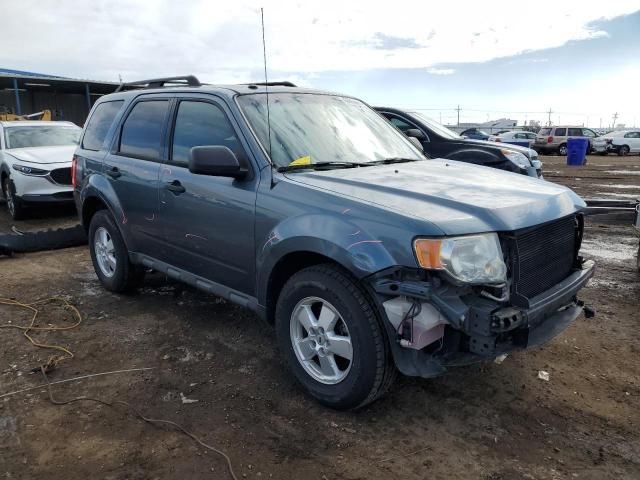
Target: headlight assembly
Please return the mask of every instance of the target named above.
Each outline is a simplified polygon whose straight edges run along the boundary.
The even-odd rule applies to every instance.
[[[25,175],[36,176],[45,176],[50,172],[47,170],[45,170],[17,164],[15,164],[11,167],[15,170]]]
[[[523,154],[514,150],[506,149],[501,149],[502,154],[516,165],[521,168],[526,168],[531,166],[528,158]]]
[[[419,265],[425,269],[443,270],[459,281],[472,284],[500,284],[506,281],[506,268],[497,234],[493,233],[482,234],[438,239],[415,239],[414,244],[414,249]]]

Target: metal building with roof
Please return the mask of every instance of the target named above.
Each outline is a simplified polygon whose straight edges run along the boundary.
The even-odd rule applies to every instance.
[[[117,82],[109,82],[79,79],[58,76],[10,69],[0,68],[0,108],[4,107],[13,113],[20,115],[34,113],[47,109],[51,111],[53,120],[68,120],[82,127],[92,105],[99,96],[114,92],[119,85]]]

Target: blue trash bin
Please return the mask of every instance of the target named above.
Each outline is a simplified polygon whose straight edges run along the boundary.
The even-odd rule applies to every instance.
[[[567,160],[566,164],[569,166],[580,166],[586,164],[586,155],[588,144],[588,140],[583,138],[569,138],[567,141]]]

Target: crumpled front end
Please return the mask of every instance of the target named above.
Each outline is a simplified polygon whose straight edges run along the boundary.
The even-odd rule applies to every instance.
[[[592,261],[585,261],[578,256],[583,230],[582,214],[568,216],[546,224],[499,235],[505,262],[508,268],[507,281],[501,285],[470,285],[454,281],[445,275],[422,268],[409,269],[400,267],[379,272],[369,279],[382,313],[396,364],[404,375],[431,377],[444,373],[448,367],[463,365],[490,359],[511,351],[544,344],[569,326],[583,311],[583,304],[577,299],[577,294],[594,274],[595,266]]]

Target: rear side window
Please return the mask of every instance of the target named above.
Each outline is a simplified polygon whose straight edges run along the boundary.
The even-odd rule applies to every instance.
[[[558,136],[566,136],[567,132],[566,134],[567,129],[565,128],[556,128],[555,131],[555,135]]]
[[[97,151],[101,149],[107,134],[116,116],[124,102],[122,101],[112,101],[99,104],[93,113],[86,127],[82,143],[82,148],[89,150]]]
[[[161,160],[163,148],[162,143],[163,133],[169,102],[166,100],[153,100],[151,101],[141,101],[135,105],[124,122],[121,135],[119,153],[123,155],[138,158],[149,160]]]
[[[624,135],[624,138],[640,138],[640,132],[629,132]]]
[[[582,136],[583,134],[582,129],[580,128],[569,128],[568,131],[568,135],[571,136]]]
[[[195,101],[183,101],[179,104],[173,137],[172,154],[172,162],[181,165],[187,165],[191,148],[197,146],[226,146],[236,154],[239,158],[243,157],[243,150],[232,126],[222,109],[210,103]]]

